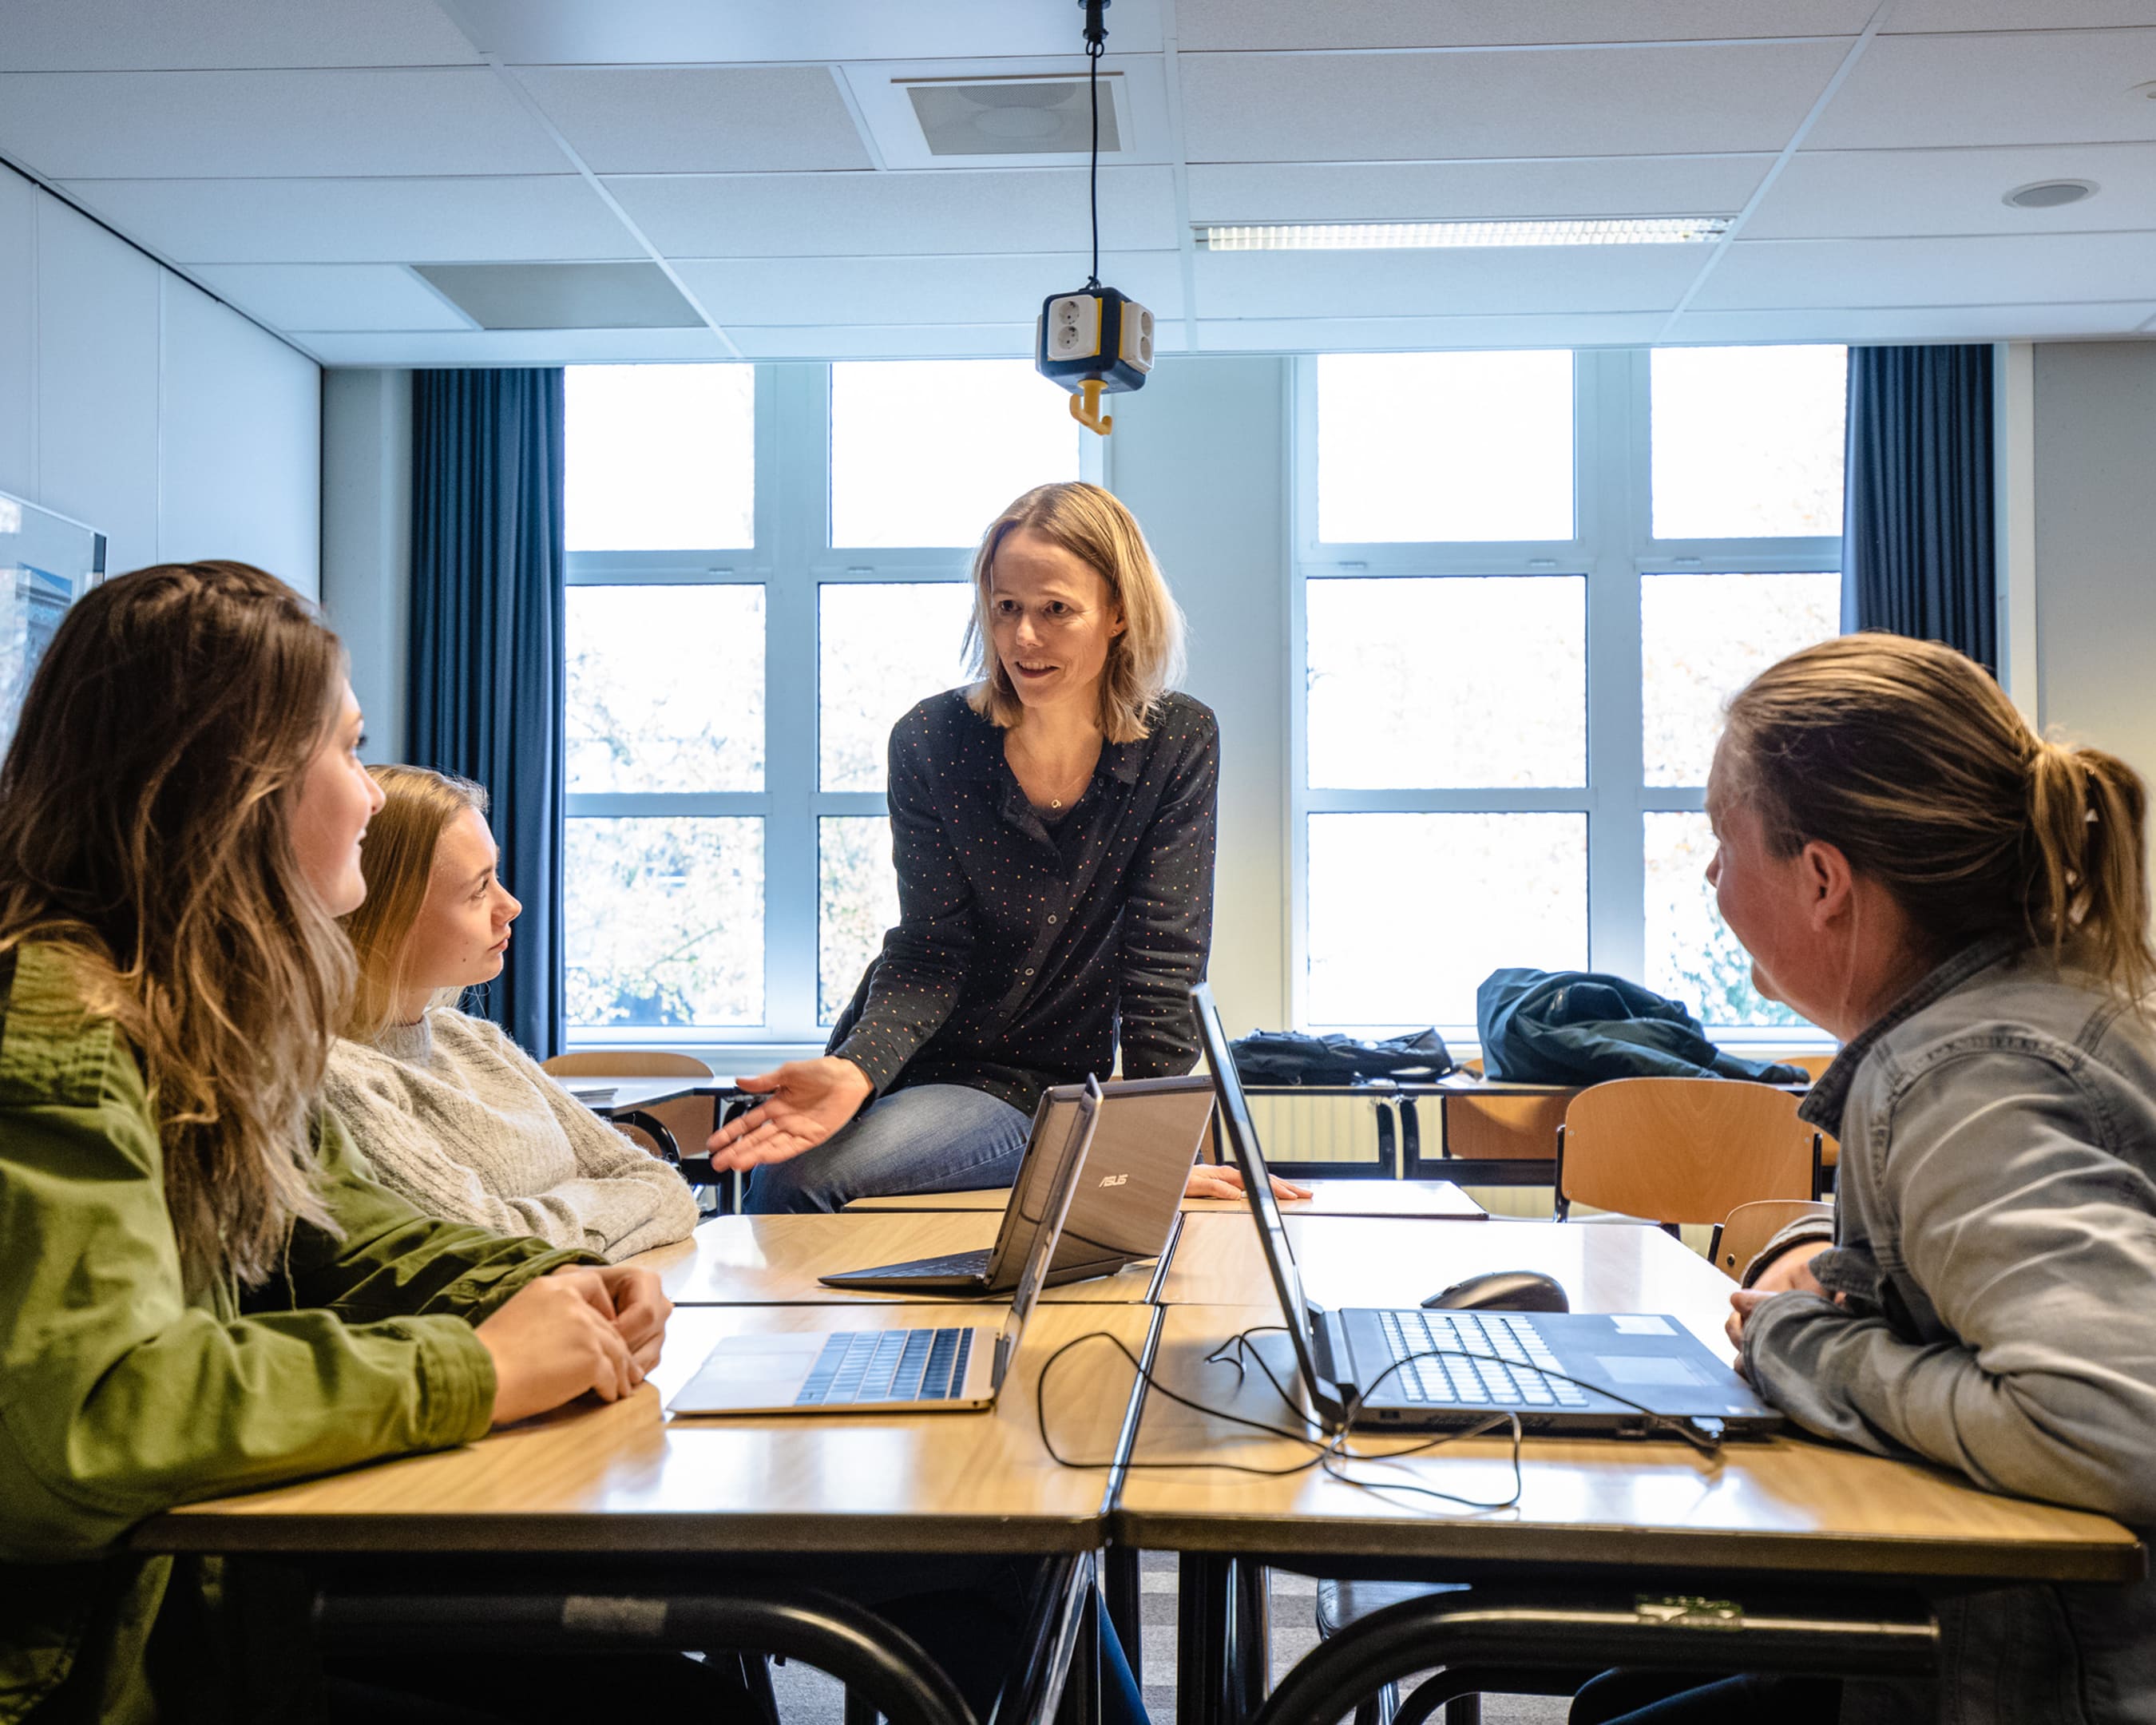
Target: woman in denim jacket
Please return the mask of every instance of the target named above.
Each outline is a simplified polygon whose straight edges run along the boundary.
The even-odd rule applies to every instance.
[[[1867,634],[1824,643],[1774,665],[1733,700],[1707,795],[1720,849],[1709,870],[1723,916],[1753,958],[1755,983],[1845,1043],[1802,1111],[1842,1143],[1834,1237],[1787,1240],[1734,1298],[1730,1329],[1747,1376],[1804,1428],[1876,1453],[1932,1461],[1989,1489],[2104,1512],[2144,1533],[2156,1518],[2156,1033],[2145,997],[2156,967],[2148,941],[2142,781],[2115,757],[2037,737],[1984,671],[1944,646]],[[1721,1717],[1739,1693],[1754,1719],[1896,1719],[2104,1724],[2156,1721],[2156,1583],[2128,1588],[2023,1586],[1969,1595],[1943,1606],[1941,1675],[1922,1689],[1742,1677],[1637,1707],[1653,1681],[1616,1673],[1583,1692],[1573,1721]]]

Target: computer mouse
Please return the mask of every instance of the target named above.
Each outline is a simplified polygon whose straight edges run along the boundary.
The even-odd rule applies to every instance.
[[[1420,1301],[1424,1308],[1568,1312],[1568,1299],[1562,1285],[1547,1274],[1529,1271],[1492,1271],[1469,1277]]]

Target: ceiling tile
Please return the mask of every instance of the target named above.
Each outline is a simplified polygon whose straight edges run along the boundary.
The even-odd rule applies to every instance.
[[[2156,232],[2005,237],[1735,242],[1692,302],[1697,309],[1922,306],[2085,302],[2148,298],[2156,280]]]
[[[1871,43],[1805,141],[1809,148],[1835,149],[2156,140],[2156,104],[2135,89],[2156,79],[2156,28],[1882,37]]]
[[[567,163],[546,132],[488,69],[0,74],[0,149],[49,178],[523,173],[561,172]]]
[[[1045,251],[1084,244],[1088,231],[1086,176],[1081,169],[610,177],[608,187],[654,246],[665,254],[709,258],[735,256],[886,255]],[[1111,250],[1172,249],[1178,244],[1172,171],[1163,167],[1103,168],[1100,181],[1102,242]]]
[[[1318,317],[1296,319],[1204,320],[1199,324],[1199,347],[1203,352],[1421,352],[1457,348],[1513,349],[1635,345],[1651,341],[1665,320],[1665,313],[1574,313],[1548,316],[1424,316],[1365,318]]]
[[[2146,24],[2150,16],[2148,0],[2044,0],[2040,7],[2026,0],[1899,0],[1881,30],[1884,35],[1926,32],[1998,30],[2029,31]]]
[[[1790,162],[1743,228],[1744,239],[2015,234],[2156,228],[2156,143],[1876,151],[1805,151]],[[2020,209],[2005,203],[2006,192],[2038,181],[2072,178],[2092,181],[2099,190],[2078,203],[2044,209]]]
[[[767,360],[819,360],[919,358],[1030,357],[1035,335],[1031,321],[926,325],[829,325],[817,326],[728,326],[727,333],[747,358]]]
[[[1346,55],[1196,55],[1181,60],[1188,157],[1192,162],[1372,161],[1779,151],[1845,57],[1839,43],[1822,43]]]
[[[826,324],[1030,322],[1050,295],[1073,290],[1086,279],[1088,259],[1074,252],[1004,256],[733,260],[711,261],[675,260],[675,269],[720,326],[803,326]],[[1103,254],[1101,277],[1165,319],[1183,315],[1178,254],[1172,252]]]
[[[7,0],[7,29],[0,37],[0,71],[469,65],[480,63],[471,44],[431,0],[367,0],[365,4],[300,6],[286,0]]]
[[[784,172],[866,168],[872,165],[832,71],[826,67],[528,69],[516,74],[592,169],[601,173]]]
[[[1069,51],[1078,44],[1080,24],[1073,8],[1003,0],[937,0],[934,5],[899,7],[883,0],[442,0],[443,6],[482,46],[516,64],[730,64],[1030,55]],[[1158,51],[1161,38],[1157,0],[1116,0],[1107,18],[1111,45],[1119,52]]]
[[[1177,11],[1178,44],[1185,50],[1395,48],[1671,40],[1855,34],[1863,29],[1876,0],[1812,0],[1799,13],[1784,0],[1332,0],[1316,7],[1306,0],[1181,0]]]
[[[179,263],[393,263],[631,259],[644,255],[628,231],[581,177],[423,179],[155,180],[74,181],[64,184],[69,195],[150,248]]]
[[[468,330],[471,324],[406,269],[384,264],[228,264],[193,270],[191,273],[201,285],[252,316],[280,330],[351,331]]]
[[[557,365],[565,363],[716,361],[734,357],[711,330],[635,330],[619,331],[469,331],[452,332],[298,333],[294,338],[327,365],[449,367]]]
[[[1424,316],[1472,314],[1652,311],[1672,309],[1707,260],[1705,247],[1675,245],[1337,252],[1200,253],[1197,259],[1197,308],[1205,319]]]
[[[2156,299],[2132,302],[2081,305],[2010,305],[1949,307],[1841,309],[1691,312],[1676,321],[1666,340],[1689,345],[1740,345],[1757,342],[1835,341],[1889,345],[2097,337],[2129,335],[2156,311]]]
[[[1758,154],[1742,157],[1629,157],[1529,162],[1234,165],[1199,165],[1189,169],[1189,213],[1194,222],[1312,222],[1524,217],[1734,213],[1742,208],[1774,157]]]

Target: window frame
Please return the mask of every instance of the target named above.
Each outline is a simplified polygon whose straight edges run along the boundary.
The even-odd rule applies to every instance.
[[[1292,489],[1289,731],[1289,1001],[1292,1021],[1302,1029],[1386,1034],[1420,1027],[1394,1023],[1321,1024],[1309,1016],[1309,819],[1334,813],[1580,812],[1588,819],[1588,961],[1590,968],[1637,977],[1646,974],[1645,815],[1702,809],[1704,787],[1648,786],[1644,773],[1641,579],[1659,573],[1825,572],[1842,567],[1838,536],[1656,539],[1651,535],[1651,353],[1646,347],[1573,350],[1573,531],[1571,541],[1357,542],[1318,541],[1317,357],[1294,361],[1291,422]],[[1586,784],[1577,787],[1333,790],[1312,788],[1308,771],[1307,583],[1338,578],[1584,575],[1586,584]],[[1774,1027],[1713,1027],[1718,1040],[1792,1045],[1813,1040],[1801,1030]],[[1455,1039],[1472,1040],[1472,1023],[1439,1025]]]
[[[757,362],[755,368],[753,547],[660,552],[572,551],[566,556],[567,586],[750,584],[764,588],[765,717],[764,788],[758,792],[573,793],[564,796],[564,818],[751,815],[764,821],[763,1022],[730,1025],[569,1025],[571,1044],[592,1048],[651,1045],[792,1051],[822,1049],[829,1027],[819,1022],[819,821],[826,816],[888,816],[885,793],[821,790],[819,696],[820,594],[824,585],[967,582],[973,547],[849,547],[831,546],[830,366],[823,362]],[[1097,437],[1080,441],[1080,478],[1103,483],[1106,461]],[[1055,411],[1044,382],[1043,411]]]

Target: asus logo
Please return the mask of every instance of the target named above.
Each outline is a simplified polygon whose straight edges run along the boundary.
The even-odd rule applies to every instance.
[[[1128,1176],[1124,1173],[1118,1173],[1104,1177],[1100,1183],[1101,1189],[1127,1185]]]

